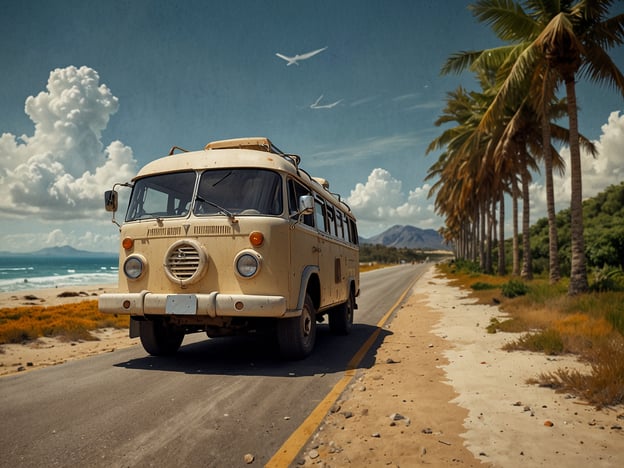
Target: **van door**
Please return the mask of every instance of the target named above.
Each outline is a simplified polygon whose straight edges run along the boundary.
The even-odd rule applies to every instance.
[[[289,211],[291,218],[291,227],[289,236],[290,240],[289,244],[290,280],[289,290],[291,292],[292,308],[296,306],[300,291],[302,276],[307,267],[319,267],[319,237],[315,225],[315,217],[313,214],[298,216],[299,204],[299,197],[306,195],[310,195],[310,191],[304,186],[296,181],[291,179],[288,183]]]

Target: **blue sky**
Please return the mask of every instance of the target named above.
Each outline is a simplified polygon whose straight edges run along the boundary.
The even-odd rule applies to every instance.
[[[470,75],[440,77],[439,68],[452,52],[496,46],[498,42],[487,26],[478,23],[467,9],[468,1],[367,0],[319,1],[62,1],[4,1],[1,17],[0,72],[0,206],[2,250],[26,251],[67,243],[90,250],[116,250],[118,232],[101,206],[102,192],[114,181],[125,181],[144,163],[166,154],[173,145],[196,150],[213,140],[246,136],[267,136],[284,151],[300,154],[306,171],[329,180],[333,189],[349,201],[359,219],[361,234],[370,237],[395,224],[410,224],[424,228],[439,228],[443,222],[433,213],[424,177],[437,154],[424,155],[428,143],[442,131],[433,125],[442,110],[446,93],[460,85],[475,88]],[[617,149],[617,133],[624,133],[623,98],[612,90],[580,83],[578,87],[581,131],[590,138]],[[603,164],[585,192],[599,190],[624,178],[619,169],[623,158],[620,150]],[[323,53],[289,67],[276,53],[292,56],[326,47]],[[611,50],[610,56],[624,68],[624,49]],[[310,108],[322,94],[321,104],[340,102],[332,108]],[[535,219],[543,214],[539,193],[534,202]],[[565,190],[557,208],[566,208]]]

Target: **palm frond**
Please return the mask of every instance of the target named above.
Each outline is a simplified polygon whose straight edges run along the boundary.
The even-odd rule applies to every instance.
[[[453,73],[457,74],[467,69],[469,69],[472,64],[480,55],[481,51],[476,51],[461,51],[450,56],[443,65],[440,72],[443,75],[447,75]]]
[[[520,4],[512,0],[481,0],[469,6],[475,17],[481,22],[488,24],[493,30],[498,37],[505,41],[518,42],[533,38],[536,34],[535,24],[531,17],[527,15]]]

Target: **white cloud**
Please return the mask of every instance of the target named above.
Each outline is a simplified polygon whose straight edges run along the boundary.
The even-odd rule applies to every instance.
[[[618,110],[609,115],[607,123],[601,127],[602,133],[598,141],[594,142],[598,151],[595,158],[581,149],[583,188],[583,199],[590,198],[603,191],[610,185],[620,183],[624,178],[624,169],[623,165],[624,157],[622,151],[624,147],[624,117]],[[562,156],[568,163],[565,174],[561,176],[554,174],[554,180],[556,212],[570,207],[571,187],[569,164],[570,149],[566,147],[560,151]],[[531,185],[531,223],[546,216],[546,198],[544,185],[540,181]]]
[[[47,90],[26,99],[25,111],[35,125],[34,134],[17,137],[5,132],[0,138],[0,213],[19,218],[35,216],[39,219],[59,220],[65,218],[103,218],[102,193],[115,182],[124,181],[132,177],[136,171],[136,165],[131,148],[118,141],[114,141],[105,147],[101,140],[102,132],[108,124],[111,115],[118,111],[118,100],[105,84],[99,84],[99,74],[91,68],[70,66],[63,69],[56,69],[50,73]]]
[[[368,177],[366,183],[357,183],[347,200],[358,219],[359,231],[365,238],[379,233],[395,224],[408,224],[423,228],[438,228],[442,223],[441,218],[435,215],[434,208],[427,198],[430,186],[426,184],[409,191],[407,197],[402,190],[402,182],[391,175],[387,170],[375,167]]]

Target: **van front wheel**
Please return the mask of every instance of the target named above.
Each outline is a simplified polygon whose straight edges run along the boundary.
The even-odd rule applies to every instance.
[[[184,332],[164,323],[162,320],[146,320],[139,322],[140,328],[140,339],[144,348],[150,355],[157,356],[166,356],[175,354],[178,350],[184,338]]]
[[[300,316],[291,318],[278,320],[277,327],[278,340],[281,353],[286,359],[302,359],[310,355],[314,347],[316,336],[316,311],[313,303],[309,295],[306,295],[304,305]]]

